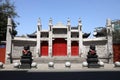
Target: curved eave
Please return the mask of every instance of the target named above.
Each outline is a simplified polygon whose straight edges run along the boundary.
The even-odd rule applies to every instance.
[[[97,32],[95,33],[97,34],[92,36],[99,37],[104,37],[108,34],[105,34],[101,32]]]
[[[36,38],[32,38],[22,37],[14,37],[13,41],[37,41],[37,39]]]
[[[101,37],[97,38],[92,38],[88,39],[90,38],[84,39],[83,40],[84,42],[91,41],[107,41],[106,37]]]
[[[84,33],[83,36],[83,38],[88,38],[90,35],[90,33]]]
[[[26,35],[31,38],[36,38],[38,36],[34,35]]]

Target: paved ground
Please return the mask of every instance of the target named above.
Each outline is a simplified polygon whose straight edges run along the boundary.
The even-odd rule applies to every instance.
[[[71,68],[66,68],[64,64],[62,63],[56,64],[58,63],[56,63],[54,68],[50,68],[49,69],[48,64],[38,64],[38,67],[37,68],[25,69],[18,69],[13,67],[13,64],[5,64],[3,69],[0,69],[0,78],[1,78],[0,80],[94,80],[92,79],[97,80],[120,80],[120,68],[115,68],[113,64],[105,64],[105,66],[100,68],[92,68],[82,67],[82,64],[76,63],[71,64]]]
[[[91,68],[83,67],[82,64],[78,63],[71,63],[71,67],[70,68],[66,68],[64,63],[56,63],[54,64],[54,68],[49,68],[47,62],[46,64],[40,63],[42,64],[38,64],[37,67],[37,68],[26,69],[22,69],[14,68],[13,64],[4,64],[4,68],[2,69],[0,69],[0,71],[9,70],[25,70],[34,72],[47,71],[54,71],[52,72],[57,71],[62,71],[60,72],[70,71],[120,71],[120,70],[119,66],[118,68],[114,67],[114,64],[105,64],[104,67],[96,68]]]

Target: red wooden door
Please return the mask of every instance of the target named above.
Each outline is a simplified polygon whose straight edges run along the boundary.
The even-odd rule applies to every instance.
[[[66,56],[67,54],[67,41],[64,39],[62,38],[58,38],[54,40],[53,43],[53,56]]]
[[[6,49],[5,45],[0,45],[0,62],[6,63],[5,62],[5,55]]]
[[[79,52],[78,42],[76,41],[72,41],[71,46],[71,55],[74,56],[78,56]]]
[[[114,58],[114,63],[116,61],[120,61],[120,44],[114,44],[113,46]]]
[[[48,56],[48,42],[47,41],[43,41],[41,44],[41,56]]]

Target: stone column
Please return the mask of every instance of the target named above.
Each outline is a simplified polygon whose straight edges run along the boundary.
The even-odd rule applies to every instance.
[[[79,17],[78,24],[79,36],[79,56],[81,56],[83,52],[83,39],[82,34],[83,36],[82,31],[82,24],[80,19]]]
[[[36,53],[36,57],[42,56],[41,55],[41,49],[40,51],[41,44],[40,39],[41,35],[40,37],[41,33],[42,32],[40,32],[42,28],[42,26],[40,18],[39,18],[37,26],[37,40]]]
[[[68,31],[67,29],[68,32],[67,33],[68,36],[67,37],[67,56],[70,57],[71,55],[71,28],[70,19],[68,17],[67,24],[68,29],[67,27]]]
[[[112,34],[112,26],[110,18],[109,20],[108,18],[106,22],[107,34],[107,53],[108,57],[110,57],[111,58],[109,62],[109,63],[113,63],[113,43],[112,39],[113,41]]]
[[[6,63],[12,63],[12,19],[10,18],[8,18],[7,28],[6,39]]]
[[[53,26],[52,22],[52,18],[50,18],[49,23],[49,43],[48,41],[49,45],[49,47],[48,54],[49,52],[49,57],[52,57],[52,43],[53,45],[52,40],[52,26]]]

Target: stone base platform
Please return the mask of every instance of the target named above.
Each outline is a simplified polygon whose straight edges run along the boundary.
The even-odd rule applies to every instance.
[[[92,68],[84,67],[83,68],[82,63],[71,63],[71,67],[69,68],[65,67],[65,63],[56,63],[54,64],[54,68],[50,68],[48,67],[48,63],[39,63],[38,65],[37,63],[37,68],[26,69],[14,68],[13,64],[4,64],[3,69],[0,69],[0,71],[13,70],[17,71],[21,70],[19,71],[24,70],[26,70],[32,72],[67,72],[71,71],[69,72],[74,71],[72,72],[77,71],[81,71],[85,72],[94,71],[120,71],[120,67],[115,67],[114,64],[105,64],[104,67],[96,68]]]
[[[57,56],[59,57],[54,57],[48,58],[50,57],[44,57],[34,58],[33,61],[39,63],[47,63],[51,61],[55,63],[65,63],[66,61],[70,61],[72,63],[83,63],[81,62],[86,61],[86,59],[79,57],[69,57],[71,58],[67,57],[63,57]]]

